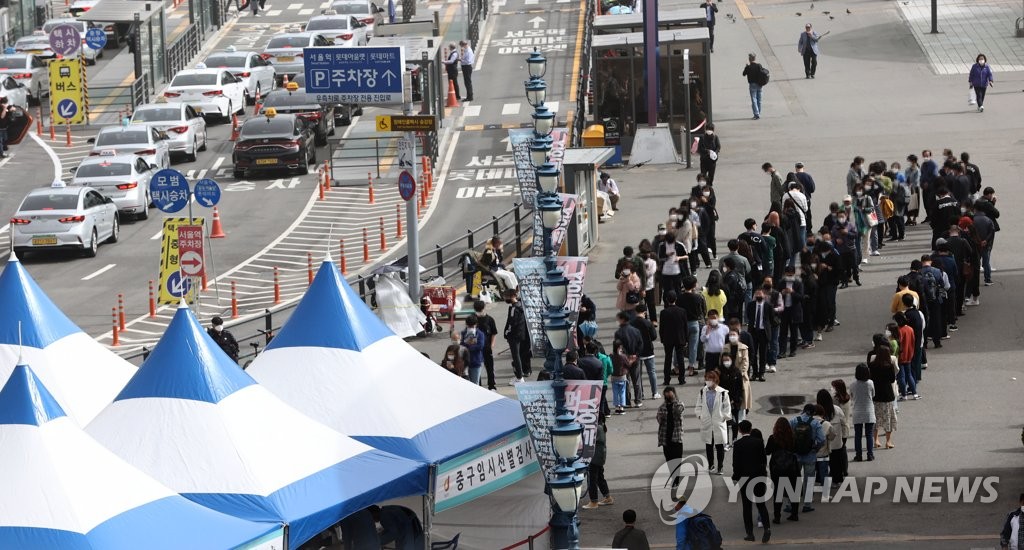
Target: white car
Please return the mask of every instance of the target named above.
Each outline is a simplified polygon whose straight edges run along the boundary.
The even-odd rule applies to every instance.
[[[20,83],[13,78],[9,76],[0,75],[0,98],[7,98],[9,104],[24,108],[28,108],[28,91],[24,84]]]
[[[23,36],[17,40],[14,45],[15,53],[33,55],[38,57],[45,62],[52,59],[56,58],[56,54],[51,47],[49,43],[49,38],[45,35],[35,35]]]
[[[90,10],[98,4],[99,0],[75,0],[68,9],[69,12],[76,17]]]
[[[333,46],[335,42],[318,32],[295,32],[289,33],[277,34],[270,39],[261,56],[265,60],[271,63],[275,70],[277,82],[281,83],[284,76],[290,77],[304,73],[304,64],[303,49],[310,46],[323,47]]]
[[[10,76],[20,83],[25,85],[31,101],[38,104],[40,97],[49,93],[49,75],[48,68],[44,61],[32,54],[20,53],[0,55],[0,75]]]
[[[102,128],[95,138],[90,138],[87,142],[94,145],[88,156],[99,156],[106,151],[113,151],[119,153],[130,153],[145,159],[150,164],[165,168],[169,166],[169,152],[168,139],[156,129],[143,126],[113,126]]]
[[[86,157],[76,169],[72,169],[74,176],[70,185],[75,186],[86,186],[97,190],[103,195],[112,199],[120,214],[143,220],[148,219],[148,209],[151,202],[149,194],[149,184],[152,177],[159,169],[140,157],[130,154],[118,154],[112,151],[99,156]]]
[[[264,97],[275,88],[275,70],[272,64],[265,60],[259,53],[251,51],[236,51],[233,46],[229,46],[226,51],[214,53],[207,57],[204,63],[207,67],[228,69],[236,78],[241,79],[246,99],[249,104],[254,104],[257,96]]]
[[[47,43],[49,40],[49,35],[54,28],[61,25],[69,25],[76,28],[81,38],[81,51],[85,60],[88,65],[94,65],[99,57],[102,57],[102,49],[93,49],[86,44],[85,37],[88,29],[96,26],[85,21],[73,18],[59,18],[47,20],[42,26],[42,30],[46,35]]]
[[[348,15],[340,15],[327,11],[325,15],[315,16],[310,19],[305,28],[307,32],[317,32],[332,40],[335,46],[363,46],[367,44],[367,31],[366,24],[356,17]]]
[[[207,147],[207,132],[205,119],[190,106],[180,102],[160,102],[161,97],[156,103],[142,105],[136,108],[130,121],[133,126],[142,125],[152,128],[164,133],[167,137],[166,141],[170,153],[183,153],[188,161],[196,161],[198,151],[205,151]]]
[[[215,115],[220,117],[222,121],[229,122],[233,113],[243,113],[245,106],[245,95],[242,81],[225,69],[213,68],[206,68],[203,64],[199,64],[198,68],[179,71],[164,92],[164,97],[170,100],[184,102],[204,116]]]
[[[370,0],[337,0],[331,3],[330,9],[338,14],[354,16],[366,25],[367,40],[372,39],[376,25],[384,24],[384,18],[385,10]]]
[[[23,257],[29,252],[69,249],[79,250],[87,257],[95,257],[100,242],[117,242],[120,230],[117,207],[112,200],[90,187],[67,187],[59,186],[35,189],[28,194],[10,221],[11,245],[14,252]]]

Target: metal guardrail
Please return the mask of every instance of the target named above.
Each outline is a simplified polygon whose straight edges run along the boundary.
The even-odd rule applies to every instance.
[[[576,104],[571,137],[571,147],[582,147],[582,135],[586,125],[586,110],[588,102],[590,83],[590,75],[592,66],[591,51],[594,19],[596,14],[596,3],[601,0],[587,0],[584,16],[583,38],[581,42],[581,49],[578,53],[580,61],[580,69],[577,78],[576,96],[574,99]]]
[[[531,210],[524,210],[521,204],[516,203],[513,207],[499,215],[492,216],[492,220],[474,229],[467,229],[465,234],[444,244],[438,245],[420,255],[421,265],[425,260],[433,264],[425,266],[420,276],[426,281],[447,274],[461,277],[460,262],[464,253],[494,236],[500,237],[505,245],[505,253],[520,256],[528,251],[528,236],[532,233],[534,219]],[[235,335],[240,347],[240,364],[246,366],[273,337],[296,306],[298,301],[264,310],[262,315],[253,316],[239,322],[227,322],[229,327]],[[374,303],[374,283],[372,277],[356,276],[347,279],[367,306]],[[145,360],[151,350],[145,347],[125,356],[126,360],[139,363]]]
[[[376,171],[375,178],[380,178],[382,166],[390,159],[398,158],[398,141],[403,135],[396,133],[370,137],[358,137],[344,138],[328,141],[328,156],[331,160],[331,181],[341,181],[345,180],[338,173],[347,172],[355,168],[371,169]],[[428,156],[432,163],[436,162],[438,154],[439,140],[436,132],[418,133],[418,142],[416,146],[419,154]]]
[[[200,25],[196,24],[192,24],[167,48],[166,69],[165,73],[168,75],[174,75],[180,70],[189,66],[193,58],[199,53],[202,48],[203,39]]]
[[[89,111],[90,123],[95,118],[131,113],[138,105],[149,102],[153,90],[150,85],[148,71],[127,86],[89,86]]]

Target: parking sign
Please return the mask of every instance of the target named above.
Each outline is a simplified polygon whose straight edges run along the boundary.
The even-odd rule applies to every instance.
[[[309,47],[304,49],[305,83],[307,92],[316,96],[316,101],[365,104],[403,104],[403,84],[405,77],[405,60],[403,47],[373,47],[365,46],[343,48],[333,47]]]

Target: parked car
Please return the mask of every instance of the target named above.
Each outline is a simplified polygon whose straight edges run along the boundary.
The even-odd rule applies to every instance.
[[[15,42],[14,47],[15,53],[32,55],[37,57],[45,62],[56,58],[56,54],[50,46],[48,37],[44,35],[31,35],[21,37]]]
[[[346,126],[351,124],[353,117],[362,115],[362,108],[355,104],[351,104],[332,102],[324,102],[323,105],[333,108],[335,125]],[[305,88],[305,74],[299,74],[291,81],[296,83],[299,88]]]
[[[111,151],[100,156],[86,157],[78,167],[71,170],[74,174],[71,185],[89,187],[97,190],[103,195],[112,199],[120,215],[126,215],[142,220],[148,219],[148,211],[151,201],[149,194],[149,185],[151,177],[160,169],[156,166],[150,165],[145,159],[132,154],[121,154]]]
[[[120,153],[130,153],[142,157],[150,164],[165,168],[169,166],[169,149],[167,136],[153,128],[136,126],[112,126],[102,128],[95,138],[90,138],[88,142],[94,145],[88,156],[99,156],[105,151],[114,151]]]
[[[100,0],[75,0],[68,9],[69,12],[76,17],[92,9]]]
[[[17,81],[11,76],[0,75],[0,98],[7,98],[9,104],[27,109],[29,95],[28,90],[25,85]]]
[[[275,70],[277,83],[280,84],[285,76],[291,78],[298,74],[304,73],[304,67],[303,48],[311,46],[323,47],[334,45],[332,40],[318,32],[295,32],[279,34],[271,38],[261,55],[263,59],[272,63]]]
[[[230,46],[223,52],[217,52],[208,56],[204,62],[207,67],[226,69],[242,81],[246,101],[250,104],[254,104],[257,96],[264,97],[274,89],[276,72],[274,66],[255,51],[237,51],[234,46]]]
[[[297,116],[289,114],[277,114],[275,109],[270,108],[262,115],[248,119],[241,127],[239,139],[235,143],[232,155],[233,165],[233,174],[236,179],[241,179],[249,172],[258,170],[287,169],[297,170],[299,174],[307,174],[309,170],[308,164],[316,162],[315,135],[313,128]]]
[[[269,93],[262,106],[261,114],[266,112],[270,109],[274,109],[278,115],[285,114],[294,114],[312,127],[315,133],[315,143],[319,146],[326,145],[328,135],[335,135],[335,117],[333,105],[325,105],[317,102],[314,96],[307,93],[294,82],[290,82],[285,89],[280,89]]]
[[[334,45],[347,47],[356,46],[362,46],[367,44],[367,26],[359,18],[349,15],[338,15],[329,10],[323,15],[315,16],[310,19],[305,28],[306,31],[314,31],[322,34],[332,40]]]
[[[94,65],[99,57],[103,55],[102,49],[94,49],[86,45],[85,36],[89,28],[98,27],[95,24],[74,18],[58,18],[46,20],[42,27],[42,31],[46,36],[47,42],[49,42],[49,35],[54,28],[61,25],[69,25],[75,28],[79,33],[81,37],[81,44],[80,46],[83,57],[88,65]]]
[[[338,14],[357,17],[360,21],[366,25],[366,32],[368,40],[373,38],[376,25],[384,24],[385,9],[379,6],[374,2],[370,0],[337,0],[331,3],[330,9]]]
[[[35,189],[29,192],[10,221],[12,251],[23,257],[28,253],[67,249],[80,250],[87,258],[96,256],[100,242],[117,242],[120,229],[116,206],[111,198],[105,197],[95,189],[85,186],[65,187],[63,183],[58,186]]]
[[[170,102],[161,97],[154,103],[141,105],[135,109],[131,119],[131,125],[144,125],[163,133],[168,137],[166,141],[171,154],[179,153],[184,155],[188,161],[196,161],[198,151],[205,151],[207,147],[207,131],[205,119],[188,104],[180,102]]]
[[[10,76],[20,83],[25,85],[29,94],[31,102],[38,104],[41,96],[49,94],[49,73],[45,62],[35,55],[26,53],[0,55],[0,75]]]
[[[208,68],[201,62],[196,68],[181,70],[175,75],[163,95],[170,100],[180,101],[188,104],[199,113],[205,116],[216,115],[224,122],[229,122],[233,113],[244,113],[245,97],[242,81],[225,69]]]

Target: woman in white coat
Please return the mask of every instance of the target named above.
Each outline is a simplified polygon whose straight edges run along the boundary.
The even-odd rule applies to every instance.
[[[730,398],[728,392],[719,386],[719,376],[717,371],[710,370],[705,373],[705,387],[701,388],[695,408],[697,417],[701,422],[701,433],[702,439],[705,444],[709,471],[721,476],[724,463],[725,444],[728,440],[728,433],[727,422],[732,419]],[[715,455],[717,455],[717,470],[715,466]]]

